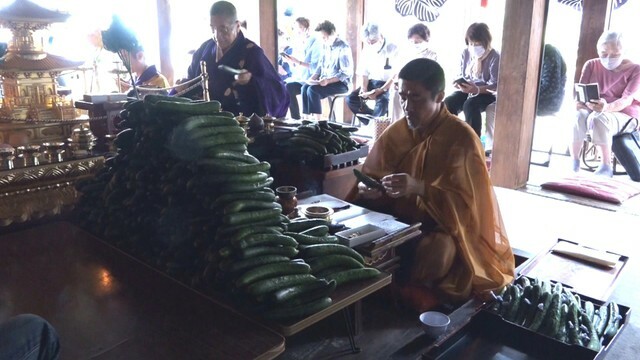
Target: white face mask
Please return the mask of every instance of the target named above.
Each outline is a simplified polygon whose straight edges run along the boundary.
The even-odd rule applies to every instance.
[[[600,61],[603,66],[604,67],[608,70],[612,70],[618,67],[622,63],[623,59],[621,56],[619,57],[608,58],[600,57]]]
[[[426,49],[428,44],[427,42],[419,42],[421,43],[417,43],[413,44],[413,46],[414,50],[418,53],[420,53]]]
[[[469,51],[472,55],[473,57],[477,58],[481,57],[484,53],[485,52],[485,48],[481,45],[476,45],[478,46],[469,46]]]

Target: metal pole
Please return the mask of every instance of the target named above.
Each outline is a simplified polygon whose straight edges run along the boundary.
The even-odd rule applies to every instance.
[[[206,68],[206,62],[204,61],[200,61],[200,66],[202,77],[203,101],[210,101],[208,89],[208,74]]]

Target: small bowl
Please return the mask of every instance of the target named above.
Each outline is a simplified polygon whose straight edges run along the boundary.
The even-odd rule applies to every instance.
[[[435,311],[429,311],[422,313],[419,317],[423,331],[429,336],[433,338],[436,338],[445,333],[448,326],[450,322],[450,318],[445,314]]]
[[[315,218],[324,219],[328,221],[330,221],[331,216],[333,213],[333,209],[329,208],[330,207],[312,205],[307,207],[303,210],[303,214],[308,218]]]

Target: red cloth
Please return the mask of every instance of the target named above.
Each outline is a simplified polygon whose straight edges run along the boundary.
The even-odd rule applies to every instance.
[[[620,204],[627,199],[640,193],[640,185],[623,179],[609,178],[601,176],[576,174],[576,175],[566,177],[556,180],[543,183],[541,187],[545,189],[581,196],[594,199],[616,204]]]

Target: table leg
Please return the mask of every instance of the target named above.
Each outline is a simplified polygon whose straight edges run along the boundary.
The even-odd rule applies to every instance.
[[[352,324],[353,326],[350,314],[348,308],[344,308],[342,311],[344,316],[348,334],[351,350],[352,353],[359,353],[361,350],[356,344],[354,336],[354,330]]]

